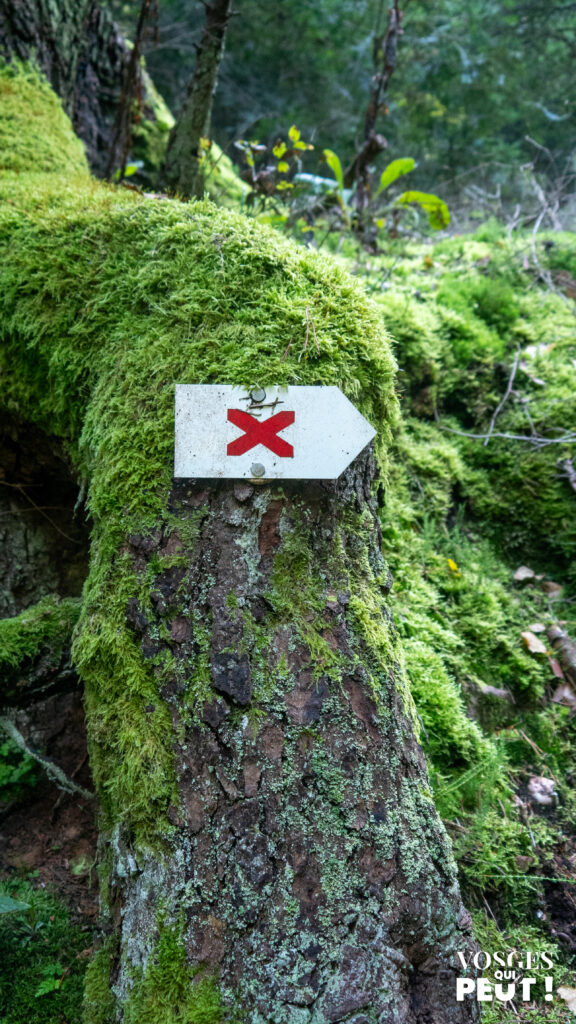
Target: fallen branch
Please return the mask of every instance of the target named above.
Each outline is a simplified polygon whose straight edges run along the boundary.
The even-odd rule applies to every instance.
[[[95,794],[73,782],[57,764],[51,760],[30,747],[11,719],[7,717],[0,717],[0,727],[18,747],[21,751],[40,764],[48,776],[59,788],[68,793],[76,793],[87,799],[91,800],[95,798]]]
[[[457,435],[472,439],[485,440],[492,438],[497,438],[527,442],[538,448],[545,447],[552,444],[576,444],[576,433],[572,433],[564,434],[557,438],[546,438],[539,435],[523,435],[500,432],[496,432],[479,434],[458,430],[447,426],[439,422],[439,418],[436,412],[435,417],[439,429]]]

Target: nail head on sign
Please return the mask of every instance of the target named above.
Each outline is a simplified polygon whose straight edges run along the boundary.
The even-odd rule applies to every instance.
[[[265,476],[265,468],[262,464],[258,463],[253,463],[251,466],[251,472],[253,477],[258,478]]]
[[[261,388],[257,388],[250,392],[250,397],[253,402],[258,404],[263,402],[266,398],[266,391]]]

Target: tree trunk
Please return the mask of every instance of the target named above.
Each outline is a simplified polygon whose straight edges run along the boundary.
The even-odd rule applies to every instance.
[[[224,49],[225,36],[233,0],[213,0],[212,4],[206,4],[206,20],[198,49],[196,65],[180,115],[172,131],[168,146],[163,176],[165,186],[172,192],[184,199],[203,195],[203,176],[201,160],[201,139],[209,137],[213,100],[216,89],[218,72]]]
[[[382,1022],[449,1024],[477,1019],[472,1005],[455,1002],[456,950],[469,948],[470,917],[461,905],[450,848],[429,793],[424,758],[414,736],[411,704],[397,659],[399,653],[385,596],[392,582],[381,555],[377,511],[372,497],[375,463],[368,451],[334,484],[301,483],[279,489],[238,484],[175,482],[170,499],[171,512],[186,525],[194,518],[198,537],[191,546],[180,529],[129,538],[130,559],[137,578],[150,580],[149,603],[130,597],[125,613],[145,659],[154,664],[167,655],[172,668],[163,678],[161,694],[171,709],[177,791],[170,813],[174,828],[161,854],[133,845],[120,828],[111,845],[108,898],[111,916],[121,929],[113,989],[127,1020],[147,1020],[159,991],[150,994],[151,977],[168,987],[155,966],[170,941],[185,948],[192,985],[191,1006],[202,996],[193,989],[218,976],[225,1018],[250,1022]],[[210,688],[197,716],[190,711],[190,677],[202,659]],[[178,568],[149,572],[167,555],[178,559]]]
[[[107,166],[117,108],[120,100],[124,70],[130,52],[108,11],[95,0],[60,0],[56,3],[45,0],[0,0],[0,55],[9,60],[16,58],[23,61],[34,58],[60,98],[77,134],[85,144],[91,169],[99,176],[104,176]]]

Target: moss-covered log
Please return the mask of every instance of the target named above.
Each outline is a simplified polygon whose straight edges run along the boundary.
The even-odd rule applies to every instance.
[[[470,949],[469,917],[461,905],[451,850],[431,799],[397,638],[386,601],[391,579],[380,553],[374,494],[377,473],[386,478],[386,449],[397,413],[392,362],[377,312],[357,285],[330,261],[294,247],[243,219],[202,202],[187,206],[120,194],[64,167],[64,175],[2,174],[0,260],[2,403],[65,442],[79,478],[85,480],[93,523],[91,564],[73,656],[84,683],[92,770],[102,804],[103,941],[87,975],[86,1024],[242,1021],[248,1024],[371,1024],[453,1024],[477,1020],[477,1003],[455,1002],[456,951]],[[338,384],[380,430],[377,451],[363,453],[338,483],[262,486],[172,480],[174,383]],[[67,130],[63,115],[54,108],[51,128],[56,154]],[[319,349],[306,348],[306,328],[312,319]]]

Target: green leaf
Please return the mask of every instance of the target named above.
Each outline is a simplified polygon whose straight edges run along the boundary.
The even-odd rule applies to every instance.
[[[337,181],[339,189],[342,192],[344,188],[344,181],[341,163],[339,157],[331,149],[323,149],[323,155],[328,165],[333,172]]]
[[[278,172],[283,173],[285,173],[289,171],[289,163],[285,161],[279,161],[277,167]]]
[[[412,158],[401,158],[393,161],[386,167],[381,176],[377,194],[381,192],[401,176],[405,175],[414,169],[416,161]]]
[[[312,144],[306,143],[300,140],[294,140],[294,148],[298,150],[313,150],[314,146]]]
[[[300,140],[301,134],[300,130],[293,124],[289,130],[289,137],[291,141],[295,143]]]
[[[447,204],[436,195],[417,191],[407,191],[397,198],[397,202],[404,205],[414,202],[421,206],[423,210],[427,213],[430,226],[435,230],[440,230],[448,226],[450,222],[450,214]]]
[[[273,153],[275,157],[280,158],[283,156],[287,149],[286,144],[282,141],[273,147]]]
[[[42,969],[41,974],[45,977],[38,986],[35,993],[35,999],[42,996],[58,990],[62,986],[64,970],[60,964],[52,964]]]
[[[12,913],[24,911],[30,909],[30,905],[13,899],[11,897],[2,894],[0,897],[0,914]]]

